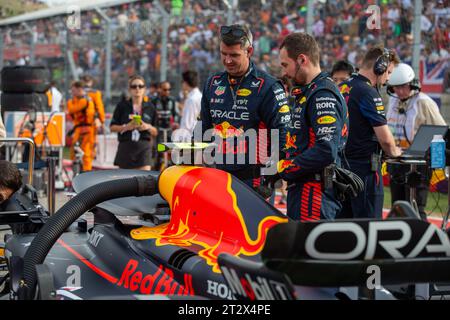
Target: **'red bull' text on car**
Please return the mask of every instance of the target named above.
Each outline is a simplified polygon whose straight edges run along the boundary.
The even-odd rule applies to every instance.
[[[374,297],[380,299],[392,299],[396,296],[382,286],[449,281],[450,247],[448,235],[434,226],[412,216],[407,205],[397,205],[390,220],[373,220],[297,223],[290,220],[243,183],[228,173],[214,168],[187,166],[171,166],[161,173],[132,170],[117,170],[90,172],[79,175],[73,183],[78,194],[53,215],[38,224],[30,220],[25,223],[39,225],[39,233],[20,232],[6,237],[5,256],[8,264],[10,297],[14,299],[139,299],[159,294],[171,299],[198,298],[264,300],[361,298],[358,287],[366,287],[371,274],[366,273],[373,266],[378,267],[381,274],[380,283],[375,282]],[[93,224],[79,218],[88,211],[93,212]],[[123,216],[138,216],[127,221]]]

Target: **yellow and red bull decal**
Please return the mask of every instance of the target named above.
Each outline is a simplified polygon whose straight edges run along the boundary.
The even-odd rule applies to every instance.
[[[243,126],[237,128],[229,123],[230,122],[226,121],[221,123],[214,126],[214,133],[225,139],[225,138],[242,136],[244,133]]]
[[[297,138],[297,136],[296,135],[292,135],[292,137],[289,131],[286,136],[286,142],[285,147],[286,149],[293,148],[297,149],[297,147],[295,143]]]
[[[159,189],[162,196],[168,201],[171,211],[171,219],[169,223],[154,227],[142,227],[131,231],[131,237],[138,240],[155,239],[156,246],[173,245],[183,247],[189,247],[205,260],[207,264],[211,266],[214,272],[221,273],[217,261],[218,255],[224,252],[234,255],[242,255],[252,256],[260,253],[264,245],[268,229],[278,223],[287,222],[287,218],[280,216],[268,215],[256,222],[256,230],[252,229],[255,236],[250,235],[248,225],[238,204],[238,198],[232,186],[232,178],[231,174],[217,169],[192,167],[174,166],[166,169],[161,175],[159,181]]]
[[[280,160],[277,165],[277,169],[279,173],[280,173],[287,169],[291,167],[293,167],[296,165],[293,162],[293,160]]]
[[[350,87],[346,84],[342,84],[344,85],[341,85],[339,89],[340,89],[340,93],[343,94],[350,94],[350,92],[352,88],[353,87]]]

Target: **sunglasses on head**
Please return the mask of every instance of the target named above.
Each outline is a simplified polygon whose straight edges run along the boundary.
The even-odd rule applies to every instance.
[[[242,27],[238,26],[222,26],[220,30],[221,36],[225,36],[230,34],[234,37],[240,39],[245,38],[248,40],[249,40],[248,36],[246,32]]]
[[[133,89],[137,89],[137,88],[141,89],[145,88],[145,85],[130,85],[130,88]]]

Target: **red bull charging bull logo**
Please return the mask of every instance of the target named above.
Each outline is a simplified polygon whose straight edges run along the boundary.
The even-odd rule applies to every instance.
[[[278,162],[277,169],[279,173],[280,173],[291,167],[295,167],[295,163],[294,165],[293,160],[281,160]]]
[[[169,223],[154,227],[144,227],[132,230],[130,235],[135,239],[156,239],[156,246],[173,245],[184,247],[190,247],[211,266],[214,272],[221,273],[217,261],[219,254],[225,252],[234,255],[242,255],[252,256],[260,253],[264,245],[268,229],[278,223],[287,222],[286,218],[280,216],[268,215],[257,223],[257,234],[252,238],[240,207],[238,205],[237,196],[232,187],[232,177],[229,173],[215,169],[191,167],[174,166],[167,169],[161,174],[159,182],[160,193],[169,203],[171,210],[171,219]]]
[[[292,135],[292,137],[289,131],[286,136],[286,142],[285,147],[286,149],[293,148],[297,149],[297,147],[295,143],[296,141],[297,136],[296,135]]]
[[[345,94],[350,94],[350,92],[352,88],[347,85],[348,84],[344,84],[340,86],[340,93],[344,95]]]
[[[244,132],[243,127],[237,128],[230,124],[230,123],[226,121],[214,126],[214,133],[225,139],[226,138],[242,136]]]

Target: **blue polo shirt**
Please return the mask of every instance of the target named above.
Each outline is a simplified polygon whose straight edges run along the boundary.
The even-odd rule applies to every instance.
[[[377,90],[371,84],[369,79],[359,74],[355,74],[350,78],[340,84],[340,91],[347,103],[349,115],[349,134],[347,143],[345,149],[345,155],[347,159],[364,160],[370,160],[371,154],[379,152],[381,148],[375,136],[374,127],[385,125],[387,124],[385,113],[385,108],[381,97]]]

